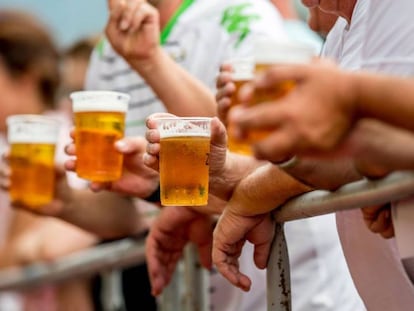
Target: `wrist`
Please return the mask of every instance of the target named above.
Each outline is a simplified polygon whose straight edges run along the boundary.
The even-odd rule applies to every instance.
[[[227,152],[226,157],[226,161],[223,169],[217,174],[216,173],[217,177],[210,181],[210,192],[217,197],[223,200],[227,201],[232,195],[234,190],[241,180],[250,173],[258,167],[264,163],[253,158],[244,156],[229,152]]]
[[[133,68],[145,79],[149,75],[154,73],[154,71],[158,71],[161,67],[163,62],[166,55],[164,51],[162,50],[161,46],[157,45],[150,54],[149,56],[144,58],[130,59],[128,61],[132,68]]]

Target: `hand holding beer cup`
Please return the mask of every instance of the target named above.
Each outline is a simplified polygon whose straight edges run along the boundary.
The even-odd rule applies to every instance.
[[[182,118],[176,117],[166,117],[155,119],[160,136],[159,170],[160,180],[161,204],[165,206],[194,206],[207,205],[208,199],[209,173],[210,138],[211,132],[210,128],[211,118],[193,117]]]
[[[219,199],[227,201],[231,196],[233,190],[239,181],[243,177],[256,167],[258,162],[253,158],[241,156],[227,153],[227,139],[225,127],[217,118],[211,118],[211,132],[209,158],[209,193]],[[168,116],[175,117],[173,114],[157,113],[148,117],[146,124],[147,126],[146,138],[149,143],[147,147],[147,151],[144,157],[144,164],[156,170],[160,170],[160,156],[161,142],[160,133],[158,127],[157,119]],[[201,210],[198,206],[195,210]],[[180,150],[176,151],[180,154]],[[194,171],[190,173],[196,174]]]
[[[242,105],[235,105],[230,108],[228,122],[232,125],[231,137],[240,143],[246,143],[253,145],[269,136],[272,132],[272,128],[264,125],[259,125],[256,127],[241,127],[238,118],[240,111],[244,111],[247,115],[247,111],[258,109],[258,107],[273,105],[281,98],[290,93],[296,87],[296,81],[293,79],[280,79],[275,81],[266,88],[255,88],[250,92],[249,96],[237,95],[238,101]],[[302,44],[291,42],[278,42],[262,38],[257,40],[254,51],[254,75],[258,76],[271,68],[275,68],[282,67],[288,64],[309,64],[315,55],[314,49]],[[262,124],[262,120],[258,119],[255,123]],[[248,87],[250,83],[243,84]]]
[[[313,157],[320,155],[329,156],[326,152],[338,147],[355,121],[354,117],[355,109],[352,103],[352,94],[349,90],[351,84],[346,80],[350,73],[342,72],[331,62],[324,60],[315,60],[310,64],[290,64],[271,68],[260,75],[251,83],[243,87],[240,92],[240,101],[247,102],[253,100],[255,92],[259,90],[271,90],[274,85],[286,80],[294,81],[295,87],[283,97],[272,100],[260,105],[252,106],[240,106],[230,112],[229,117],[237,126],[241,137],[248,131],[265,128],[273,132],[265,139],[255,142],[255,154],[258,158],[278,162],[296,154],[303,156],[311,155]]]
[[[121,193],[145,199],[155,192],[158,188],[159,184],[159,175],[157,171],[150,168],[143,163],[143,154],[145,153],[147,142],[143,137],[125,137],[115,143],[115,149],[124,156],[122,174],[120,179],[112,182],[91,182],[89,186],[92,191],[97,192],[105,190]],[[65,168],[70,171],[76,171],[76,158],[65,161]],[[70,156],[76,156],[76,150],[75,143],[73,142],[65,147],[65,152]],[[71,137],[74,138],[74,129],[71,133]]]
[[[76,172],[79,177],[94,182],[111,182],[120,179],[122,172],[123,155],[115,149],[115,143],[124,136],[125,122],[125,115],[128,108],[128,104],[130,96],[124,93],[105,91],[81,91],[70,94],[73,103],[73,107],[75,128],[76,162]]]

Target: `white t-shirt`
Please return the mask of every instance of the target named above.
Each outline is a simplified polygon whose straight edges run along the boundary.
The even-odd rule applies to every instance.
[[[324,52],[325,56],[336,59],[343,68],[354,70],[362,69],[399,75],[414,75],[414,25],[410,12],[414,11],[414,2],[410,0],[359,0],[356,5],[350,26],[340,17],[334,28],[328,36]],[[403,269],[396,247],[395,239],[386,240],[367,229],[359,210],[337,212],[337,225],[343,249],[356,286],[368,310],[414,310],[414,289]]]
[[[162,34],[163,48],[184,68],[214,91],[216,79],[220,64],[227,59],[234,57],[251,56],[255,36],[265,36],[287,41],[287,36],[282,18],[268,0],[196,0],[181,14],[168,35]],[[332,216],[323,217],[292,222],[285,224],[291,262],[292,293],[294,310],[312,311],[339,310],[348,311],[363,310],[361,301],[357,294],[346,266]],[[115,53],[106,40],[94,51],[88,73],[87,89],[104,89],[128,92],[132,98],[130,108],[127,114],[127,135],[142,135],[145,131],[144,119],[152,113],[166,110],[151,90],[139,76],[129,68],[128,64]],[[253,248],[247,245],[240,260],[241,269],[252,278],[252,290],[247,294],[231,285],[218,274],[211,274],[211,294],[212,310],[217,311],[237,310],[242,311],[266,311],[266,272],[255,268],[253,261]],[[304,31],[304,37],[310,35]],[[315,42],[315,38],[307,39]]]
[[[265,0],[228,0],[224,1],[216,0],[194,0],[192,4],[179,16],[170,32],[163,31],[161,35],[161,42],[164,50],[192,75],[196,77],[211,89],[215,91],[215,82],[220,64],[232,57],[239,57],[251,55],[253,38],[258,35],[263,35],[280,40],[286,40],[286,34],[284,30],[281,17],[271,4]],[[93,54],[87,76],[86,89],[109,89],[129,93],[132,97],[127,116],[126,135],[143,135],[145,131],[145,118],[155,112],[165,111],[165,107],[146,84],[112,48],[106,39],[100,43]],[[187,0],[182,2],[192,2]],[[230,27],[230,31],[225,30]]]

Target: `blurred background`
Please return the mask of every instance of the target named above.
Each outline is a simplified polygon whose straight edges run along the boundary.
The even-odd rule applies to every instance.
[[[77,40],[86,36],[98,34],[103,30],[107,17],[107,12],[106,1],[102,0],[12,0],[0,0],[0,9],[9,8],[18,8],[30,12],[43,21],[50,29],[59,47],[63,48],[68,46]]]
[[[0,8],[17,8],[27,10],[42,20],[48,26],[60,48],[65,48],[79,39],[100,33],[103,29],[107,16],[106,0],[0,0]],[[297,7],[302,18],[306,20],[307,11],[301,4],[301,0],[295,0]]]

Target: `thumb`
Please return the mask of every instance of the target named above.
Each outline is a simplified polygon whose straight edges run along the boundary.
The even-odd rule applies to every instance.
[[[120,152],[124,154],[141,154],[145,152],[146,148],[147,142],[144,137],[125,137],[122,139],[117,141],[115,144],[116,149]]]
[[[227,139],[226,130],[222,122],[216,117],[214,117],[211,121],[211,145],[214,145],[215,147],[227,149]]]

